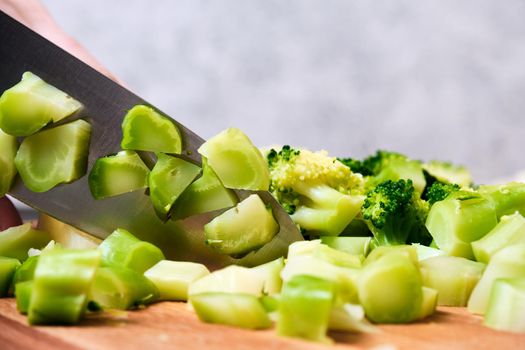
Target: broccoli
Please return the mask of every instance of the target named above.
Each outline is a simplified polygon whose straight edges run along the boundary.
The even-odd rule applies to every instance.
[[[460,190],[460,186],[457,184],[453,184],[443,183],[436,180],[431,186],[426,188],[422,198],[426,199],[430,206],[437,202],[443,200],[451,193],[456,192]]]
[[[412,180],[414,188],[418,193],[422,193],[425,187],[426,181],[423,172],[421,162],[410,159],[402,154],[394,152],[379,150],[373,155],[368,157],[361,161],[350,158],[342,158],[339,160],[353,171],[361,174],[366,177],[367,188],[372,188],[378,184],[387,180],[391,180],[396,181],[400,179]]]
[[[423,169],[425,172],[426,178],[431,182],[438,181],[443,183],[452,184],[457,184],[461,187],[470,187],[472,184],[472,177],[469,171],[466,167],[452,164],[451,162],[433,160],[422,164]]]
[[[364,199],[364,183],[362,175],[353,173],[349,168],[335,158],[331,157],[324,151],[314,152],[304,149],[296,149],[289,146],[284,146],[278,151],[272,149],[267,154],[267,159],[270,172],[270,190],[277,200],[290,215],[292,219],[306,234],[323,236],[328,235],[339,235],[359,212]]]
[[[426,244],[430,243],[431,238],[425,226],[425,222],[429,207],[427,202],[419,198],[419,194],[415,190],[411,179],[407,180],[400,179],[396,181],[388,180],[382,182],[370,190],[367,195],[362,207],[362,214],[374,236],[376,245],[396,245],[410,243],[419,243]]]

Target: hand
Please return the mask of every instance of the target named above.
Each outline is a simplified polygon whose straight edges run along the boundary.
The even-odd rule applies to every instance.
[[[59,27],[45,7],[39,0],[0,0],[0,10],[6,13],[70,53],[105,75],[118,82],[118,80],[108,71],[81,45]],[[0,231],[13,226],[20,225],[22,222],[19,214],[13,205],[7,197],[0,197]]]

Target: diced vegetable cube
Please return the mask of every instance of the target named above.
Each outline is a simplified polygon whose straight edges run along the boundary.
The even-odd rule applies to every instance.
[[[30,223],[19,226],[16,226],[0,232],[0,256],[5,256],[15,258],[21,261],[28,259],[28,250],[31,248],[42,248],[50,241],[50,237],[47,232],[36,230],[32,228]]]

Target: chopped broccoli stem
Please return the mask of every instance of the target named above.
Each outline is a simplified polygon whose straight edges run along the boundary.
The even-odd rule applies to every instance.
[[[15,285],[15,293],[17,310],[23,314],[28,314],[29,309],[34,282],[31,280],[27,280],[29,281],[20,282]]]
[[[335,289],[335,284],[327,280],[310,276],[295,276],[284,284],[278,309],[277,333],[282,336],[302,338],[318,342],[329,343],[330,341],[326,334],[334,301]]]
[[[191,296],[190,300],[192,305],[200,320],[210,323],[230,325],[231,326],[250,329],[261,329],[270,328],[272,324],[262,304],[258,298],[252,295],[213,292],[209,293],[204,293]]]
[[[480,239],[471,243],[473,251],[477,261],[488,263],[493,255],[502,249],[508,246],[519,243],[525,243],[525,218],[516,212],[512,215],[506,215],[501,218],[499,223],[488,233]]]
[[[19,283],[28,281],[33,280],[34,276],[34,272],[36,268],[38,262],[39,256],[33,256],[24,261],[21,266],[17,269],[15,274],[13,277],[13,285],[15,286]]]
[[[0,256],[12,257],[22,261],[26,260],[28,257],[28,250],[31,248],[43,248],[51,239],[48,233],[40,230],[33,229],[30,223],[29,223],[18,226],[12,227],[4,231],[0,232]]]
[[[458,257],[448,256],[439,256],[426,259],[420,262],[420,268],[424,286],[432,288],[438,291],[438,305],[453,306],[461,307],[466,305],[473,289],[481,277],[485,268],[485,264]]]
[[[263,293],[266,295],[273,295],[278,293],[281,291],[282,283],[282,279],[280,274],[284,266],[284,257],[279,258],[264,264],[251,268],[251,270],[260,276],[264,280]]]
[[[119,228],[107,237],[98,247],[102,254],[102,262],[103,266],[119,266],[129,268],[138,272],[143,273],[161,260],[164,260],[164,256],[161,250],[154,245],[148,242],[142,241],[132,235],[129,231]]]
[[[137,105],[128,111],[123,121],[122,126],[123,137],[121,143],[122,149],[129,150],[134,150],[180,154],[182,149],[182,141],[180,131],[174,122],[167,117],[163,116],[152,108],[144,105]]]
[[[203,156],[207,158],[208,164],[215,172],[225,187],[233,189],[258,190],[268,190],[269,186],[269,175],[266,163],[260,151],[256,148],[248,137],[238,129],[234,128],[230,128],[225,130],[207,141],[199,148],[198,152]]]
[[[321,242],[332,248],[348,253],[353,255],[364,256],[368,255],[370,248],[371,237],[326,237],[321,237]]]
[[[0,173],[0,197],[4,196],[10,189],[12,185],[17,172],[15,164],[15,158],[18,148],[18,143],[16,137],[9,135],[5,133],[0,129],[0,150],[2,150],[0,153],[0,169],[3,169]]]
[[[0,297],[6,297],[11,287],[14,275],[17,269],[21,264],[18,259],[8,257],[0,256]]]
[[[151,303],[157,300],[159,296],[159,292],[154,284],[139,272],[123,267],[113,266],[111,267],[100,267],[96,272],[89,293],[90,302],[94,302],[99,307],[103,309],[122,309],[122,310],[134,308]]]
[[[148,176],[150,171],[135,151],[121,151],[115,155],[99,158],[95,163],[89,175],[89,184],[92,195],[96,199],[101,199],[147,188],[148,186]]]
[[[86,172],[91,130],[91,126],[88,122],[81,120],[76,121],[39,132],[23,140],[15,158],[16,168],[27,188],[35,192],[45,192],[62,183],[70,183],[82,177]]]
[[[173,205],[185,189],[190,185],[200,172],[200,167],[184,160],[171,156],[165,154],[159,153],[157,162],[149,175],[150,198],[153,204],[156,214],[163,220],[167,220],[171,209]]]
[[[210,273],[206,266],[198,263],[162,260],[145,272],[144,274],[149,280],[153,282],[160,292],[160,300],[182,300],[186,301],[188,298],[188,293],[189,285],[195,281],[209,274]]]
[[[238,202],[236,195],[232,190],[225,188],[207,162],[206,158],[203,157],[202,168],[202,176],[196,180],[180,195],[172,209],[172,219],[176,220],[186,218],[198,214],[235,206]]]
[[[416,315],[416,320],[420,320],[432,315],[435,311],[438,304],[438,298],[439,292],[435,289],[423,286],[422,289],[422,301],[417,317]]]
[[[88,300],[88,293],[100,260],[100,252],[95,249],[89,250],[78,250],[52,249],[41,254],[35,272],[28,313],[28,320],[30,324],[72,324],[77,322],[85,312]]]
[[[190,284],[188,292],[190,299],[194,295],[211,292],[232,293],[249,294],[260,297],[264,288],[265,280],[259,273],[253,271],[252,269],[235,265],[230,265],[228,267],[215,271],[197,280]]]
[[[228,210],[215,218],[204,226],[204,230],[207,244],[214,249],[223,254],[235,255],[239,254],[243,254],[258,248],[271,241],[279,230],[279,225],[273,216],[271,208],[267,208],[264,203],[258,195],[253,194],[242,201],[235,207]]]
[[[515,278],[511,279],[499,279],[495,281],[491,290],[491,294],[484,321],[484,325],[494,329],[513,332],[525,333],[525,316],[523,312],[525,309],[525,278]]]
[[[518,211],[521,215],[525,216],[525,183],[513,182],[501,185],[490,185],[480,186],[477,191],[494,202],[498,218],[499,218],[505,215],[511,215]]]
[[[3,93],[0,97],[0,129],[9,134],[15,136],[28,136],[33,134],[38,131],[51,122],[56,122],[72,114],[81,108],[81,104],[69,96],[64,92],[48,84],[37,76],[30,72],[25,72],[22,76],[22,80],[14,86]]]

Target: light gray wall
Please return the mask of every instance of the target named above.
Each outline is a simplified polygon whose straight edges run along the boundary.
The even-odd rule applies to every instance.
[[[459,1],[230,0],[179,0],[173,1],[45,0],[56,20],[83,44],[134,91],[204,137],[209,137],[227,127],[234,126],[241,128],[259,145],[287,143],[317,149],[325,148],[335,155],[361,157],[380,148],[394,149],[420,159],[439,158],[467,164],[479,181],[503,176],[525,167],[523,156],[525,123],[525,2],[518,0],[497,1],[483,0]]]

